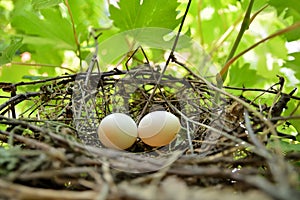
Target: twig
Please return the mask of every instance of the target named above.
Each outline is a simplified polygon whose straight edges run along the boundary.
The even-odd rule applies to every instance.
[[[15,134],[10,134],[9,132],[0,130],[0,134],[2,134],[8,136],[12,135],[12,137],[25,144],[29,146],[30,147],[38,148],[44,150],[46,154],[47,154],[52,157],[56,159],[62,160],[66,160],[64,153],[60,150],[53,147],[45,143],[40,142],[36,140]]]
[[[40,92],[29,92],[21,94],[19,94],[11,98],[7,101],[4,103],[0,105],[0,111],[4,109],[6,107],[13,104],[14,106],[18,104],[24,100],[30,98],[30,97],[34,97],[39,96],[45,92],[41,91],[38,91]],[[4,115],[6,113],[4,112],[3,114],[3,111],[0,115]]]
[[[244,113],[245,125],[248,132],[248,134],[250,138],[253,143],[257,148],[257,150],[262,152],[262,154],[266,155],[265,158],[269,158],[270,157],[268,152],[266,150],[262,143],[260,142],[254,133],[253,129],[252,129],[250,120],[248,111],[245,109],[244,108]]]
[[[247,91],[260,92],[273,94],[277,94],[277,92],[269,89],[252,88],[245,88],[229,86],[223,86],[223,88],[233,90],[239,90],[243,92]],[[296,96],[291,96],[291,99],[300,100],[300,97]]]
[[[90,190],[91,191],[79,191],[59,190],[49,189],[35,188],[13,183],[0,179],[0,193],[5,195],[14,199],[25,200],[38,200],[42,199],[53,200],[61,199],[59,200],[95,200],[95,199],[99,192]]]
[[[194,149],[192,144],[192,140],[190,132],[189,121],[186,122],[187,126],[186,128],[187,130],[187,134],[189,146],[191,154],[194,154]]]

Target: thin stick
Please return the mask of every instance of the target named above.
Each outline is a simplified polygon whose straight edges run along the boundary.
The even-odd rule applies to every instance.
[[[59,190],[49,189],[39,188],[35,188],[13,183],[0,179],[0,191],[7,195],[12,197],[13,195],[13,199],[32,199],[30,200],[46,199],[55,200],[53,199],[68,200],[80,200],[84,199],[89,200],[95,199],[98,194],[97,191],[90,190],[82,191],[77,191]]]
[[[186,121],[187,125],[186,129],[187,127],[187,134],[189,146],[191,153],[192,154],[194,154],[194,150],[192,142],[192,140],[190,132],[189,121]]]

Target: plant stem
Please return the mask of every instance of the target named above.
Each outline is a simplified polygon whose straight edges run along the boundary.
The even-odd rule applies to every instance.
[[[68,10],[68,14],[69,13],[72,26],[73,33],[75,41],[75,42],[77,49],[77,56],[79,57],[80,61],[80,69],[81,73],[83,71],[82,66],[81,50],[80,44],[78,38],[76,31],[75,25],[72,13],[68,0],[65,0],[65,4]]]
[[[198,30],[200,38],[200,43],[203,47],[204,43],[204,38],[202,29],[202,25],[201,12],[202,8],[203,0],[199,0],[198,2],[197,11],[198,15],[197,13],[198,20],[197,18],[198,23],[197,21],[198,26]]]
[[[254,2],[254,0],[251,0],[248,6],[245,16],[241,25],[241,27],[236,39],[230,52],[227,58],[226,63],[233,57],[238,47],[239,43],[240,43],[245,31],[249,28],[250,22],[250,18],[251,12]],[[227,74],[227,69],[223,74],[221,74],[223,82],[226,78]]]

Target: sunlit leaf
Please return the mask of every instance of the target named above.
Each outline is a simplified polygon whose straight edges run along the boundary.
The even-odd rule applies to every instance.
[[[279,15],[280,14],[284,12],[285,17],[290,17],[291,15],[294,19],[294,21],[299,21],[300,19],[300,12],[299,1],[297,0],[287,0],[289,1],[283,0],[270,0],[269,3],[271,6],[275,7]]]
[[[78,39],[80,43],[87,40],[89,36],[89,32],[91,27],[93,28],[105,30],[111,26],[111,21],[108,17],[108,11],[105,5],[107,1],[101,0],[96,0],[98,1],[92,0],[68,0],[69,4],[72,14],[74,22],[76,29]]]
[[[44,9],[39,12],[35,12],[28,4],[22,3],[16,7],[13,13],[12,18],[12,26],[18,31],[29,36],[33,36],[41,38],[46,39],[55,43],[59,46],[60,49],[76,49],[74,38],[72,32],[72,28],[70,23],[67,19],[63,17],[59,9],[53,8]],[[33,41],[33,45],[39,45],[39,43]],[[23,39],[26,39],[25,35]]]
[[[229,81],[228,85],[232,86],[243,87],[243,86],[248,87],[252,85],[257,84],[260,82],[263,82],[264,78],[257,74],[256,70],[250,69],[250,64],[248,63],[241,66],[238,63],[231,66],[229,72]]]
[[[300,145],[298,144],[293,144],[283,141],[279,141],[279,143],[281,149],[284,153],[293,152],[300,152]],[[276,142],[271,141],[268,145],[270,146],[268,147],[274,148],[278,148],[278,143]]]
[[[269,3],[271,6],[275,7],[278,13],[278,15],[283,14],[283,15],[285,18],[292,17],[294,22],[300,21],[300,10],[299,1],[297,0],[287,0],[289,1],[283,0],[270,0]],[[298,29],[288,32],[286,35],[288,41],[292,41],[300,39],[300,30],[298,27]]]
[[[290,60],[289,60],[285,63],[284,67],[286,67],[295,71],[295,75],[298,80],[300,80],[300,52],[297,52],[289,54],[290,56]]]
[[[32,2],[31,2],[33,6],[34,9],[42,9],[50,7],[57,5],[63,1],[61,0],[32,0]]]
[[[11,41],[10,45],[5,48],[6,49],[0,50],[0,66],[7,63],[11,62],[12,59],[16,52],[22,45],[22,38],[20,37],[13,37],[11,40]]]
[[[177,0],[155,1],[142,1],[142,2],[135,0],[120,0],[118,4],[119,8],[117,8],[111,5],[110,8],[111,19],[114,21],[114,25],[120,29],[124,31],[125,30],[129,30],[137,28],[150,27],[157,27],[173,29],[179,24],[180,20],[176,18],[178,14],[176,10],[179,4]]]
[[[295,116],[300,116],[300,108],[298,106],[298,102],[297,102],[294,100],[290,100],[290,102],[288,104],[286,111],[284,113],[285,116],[290,116],[292,114]],[[288,120],[293,126],[297,131],[298,132],[298,136],[299,136],[300,130],[300,126],[299,119],[290,119],[292,120]]]

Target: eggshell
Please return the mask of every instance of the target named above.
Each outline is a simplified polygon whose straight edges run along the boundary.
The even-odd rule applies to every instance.
[[[125,114],[119,113],[114,113],[109,115],[102,119],[98,128],[98,135],[99,139],[103,145],[109,148],[120,149],[126,149],[133,145],[136,140],[138,134],[137,130],[137,126],[134,120],[129,116]]]
[[[169,112],[163,111],[156,111],[148,114],[143,117],[140,122],[138,126],[138,135],[144,143],[154,147],[163,146],[168,144],[175,138],[177,134],[180,130],[180,122],[178,118],[173,114]]]

